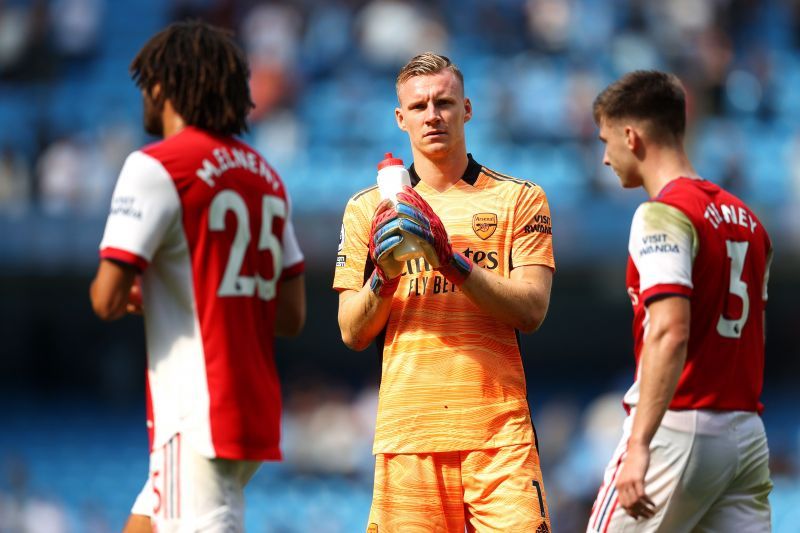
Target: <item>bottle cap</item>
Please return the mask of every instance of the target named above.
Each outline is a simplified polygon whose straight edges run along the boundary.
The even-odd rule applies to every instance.
[[[387,152],[389,153],[385,153],[384,158],[377,166],[378,170],[380,170],[388,166],[398,165],[403,167],[403,161],[399,158],[394,158],[392,152]]]

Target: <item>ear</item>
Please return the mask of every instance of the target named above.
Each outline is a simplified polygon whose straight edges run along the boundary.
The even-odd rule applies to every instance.
[[[626,139],[626,145],[629,150],[634,153],[638,150],[641,145],[642,140],[640,135],[636,128],[631,125],[627,125],[624,127],[624,131]]]
[[[471,102],[469,98],[465,98],[464,100],[465,116],[464,122],[466,123],[467,122],[471,119],[472,115],[472,107]]]
[[[398,127],[403,131],[407,131],[407,130],[401,108],[397,107],[396,109],[395,107],[395,116]]]

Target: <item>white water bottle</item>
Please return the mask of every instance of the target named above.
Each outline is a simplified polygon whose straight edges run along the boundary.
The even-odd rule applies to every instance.
[[[397,203],[397,193],[402,191],[403,186],[411,186],[410,176],[401,159],[395,158],[391,152],[385,154],[384,159],[377,165],[378,171],[377,182],[382,199],[391,199],[393,204]],[[423,250],[416,240],[418,238],[403,231],[403,240],[393,251],[393,256],[396,261],[402,262],[423,256]]]

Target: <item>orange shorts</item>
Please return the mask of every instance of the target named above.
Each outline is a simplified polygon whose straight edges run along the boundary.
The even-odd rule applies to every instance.
[[[492,449],[421,454],[377,454],[376,459],[374,491],[367,532],[376,533],[468,532],[517,532],[550,533],[550,522],[537,451],[533,444],[521,444]]]

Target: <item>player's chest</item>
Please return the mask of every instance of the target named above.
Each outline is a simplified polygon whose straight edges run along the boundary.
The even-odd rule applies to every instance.
[[[507,259],[510,254],[513,238],[513,211],[495,195],[483,197],[465,194],[446,198],[438,198],[430,200],[431,206],[443,222],[454,249],[462,253],[478,266],[503,274],[508,270]]]
[[[478,244],[485,243],[501,243],[511,236],[513,225],[513,211],[510,205],[495,195],[463,194],[448,194],[427,199],[433,209],[441,219],[451,239]]]

